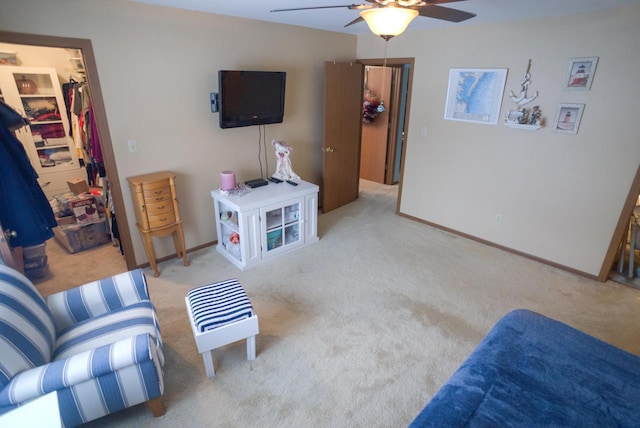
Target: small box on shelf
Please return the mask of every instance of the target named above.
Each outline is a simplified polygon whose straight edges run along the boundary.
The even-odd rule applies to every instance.
[[[86,180],[79,178],[75,178],[68,181],[67,180],[67,184],[71,192],[72,192],[76,195],[89,192],[89,186]]]

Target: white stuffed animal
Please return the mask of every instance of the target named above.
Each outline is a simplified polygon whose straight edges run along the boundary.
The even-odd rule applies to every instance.
[[[296,180],[301,178],[292,170],[291,162],[289,158],[289,155],[292,149],[286,142],[278,140],[273,140],[272,145],[274,146],[277,160],[276,170],[272,177],[283,180]]]

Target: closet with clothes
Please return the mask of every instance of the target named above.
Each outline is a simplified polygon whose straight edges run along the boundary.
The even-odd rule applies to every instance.
[[[104,164],[97,125],[93,109],[90,87],[85,77],[81,54],[78,50],[11,45],[21,53],[13,61],[0,66],[0,101],[13,108],[24,120],[24,126],[1,134],[3,147],[15,142],[22,150],[24,164],[19,166],[24,169],[30,167],[32,173],[21,176],[31,178],[29,189],[38,194],[37,203],[26,201],[21,206],[28,206],[35,216],[44,214],[46,221],[40,223],[47,233],[38,237],[38,242],[31,240],[28,245],[37,249],[23,247],[22,238],[25,232],[16,230],[15,217],[30,223],[29,228],[38,223],[21,214],[16,204],[10,204],[8,198],[14,178],[9,176],[10,169],[3,167],[0,173],[0,220],[3,228],[0,233],[11,248],[23,248],[26,273],[30,262],[38,261],[38,269],[32,271],[32,275],[45,274],[47,255],[42,251],[50,238],[49,249],[54,249],[59,254],[76,254],[110,242],[123,256],[109,183]],[[38,259],[27,260],[29,253]],[[1,232],[5,230],[10,231],[8,237]],[[7,46],[0,43],[0,51]],[[2,160],[15,163],[13,159]],[[54,212],[50,218],[47,212]]]
[[[66,113],[70,124],[70,133],[75,145],[80,164],[86,169],[87,183],[90,187],[97,187],[101,189],[103,198],[105,202],[105,213],[114,243],[120,243],[116,216],[105,168],[95,116],[91,99],[91,92],[85,76],[81,73],[81,81],[76,80],[73,75],[68,82],[62,85],[63,95],[67,109]],[[119,244],[120,251],[122,252],[122,248]]]
[[[80,82],[71,77],[68,83],[64,83],[62,87],[66,108],[66,114],[70,124],[70,134],[73,139],[81,165],[85,167],[87,171],[87,180],[89,185],[94,185],[101,186],[103,180],[106,176],[100,143],[95,121],[89,86],[84,79]]]

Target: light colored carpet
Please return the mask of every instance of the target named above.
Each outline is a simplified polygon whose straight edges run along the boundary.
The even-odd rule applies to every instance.
[[[152,299],[157,307],[165,346],[165,391],[166,415],[156,419],[143,404],[101,419],[91,426],[163,427],[190,426],[243,427],[405,427],[458,367],[498,319],[513,308],[527,308],[555,318],[640,356],[640,291],[611,281],[600,283],[394,215],[397,188],[363,181],[359,200],[330,213],[319,216],[319,242],[290,255],[242,273],[211,247],[189,254],[191,265],[185,268],[177,258],[160,264],[161,276],[157,278],[146,268]],[[244,341],[214,351],[217,376],[210,380],[205,376],[202,358],[197,352],[186,315],[184,297],[190,288],[231,277],[239,278],[258,312],[261,332],[256,341],[257,360],[247,361]]]

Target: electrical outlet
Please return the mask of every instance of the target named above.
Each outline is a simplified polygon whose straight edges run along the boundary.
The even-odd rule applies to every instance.
[[[129,140],[128,143],[129,152],[132,153],[136,153],[137,151],[137,142],[134,140]]]
[[[501,214],[497,214],[495,220],[496,223],[499,224],[502,222],[502,216]]]

